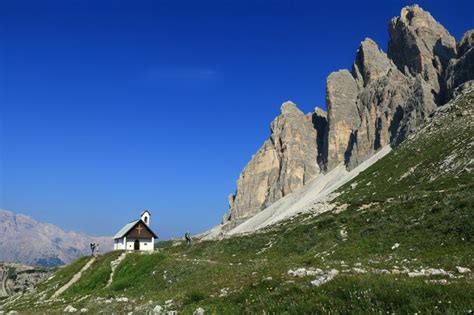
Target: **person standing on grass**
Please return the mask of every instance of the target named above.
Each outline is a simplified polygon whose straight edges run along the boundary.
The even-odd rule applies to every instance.
[[[192,240],[189,232],[188,230],[185,234],[185,238],[187,246],[188,245],[190,245]]]
[[[91,253],[92,256],[94,256],[95,248],[96,247],[95,243],[90,243]]]

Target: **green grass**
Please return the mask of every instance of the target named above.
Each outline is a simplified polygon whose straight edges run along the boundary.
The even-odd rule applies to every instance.
[[[132,254],[134,255],[128,255],[122,263],[118,267],[114,276],[114,281],[111,287],[111,291],[116,292],[120,292],[131,287],[138,292],[145,290],[159,290],[161,282],[161,279],[155,278],[156,272],[155,268],[160,265],[165,256],[160,254],[148,255]],[[150,285],[150,278],[155,280]],[[155,276],[153,273],[155,270]]]
[[[340,194],[335,203],[347,206],[341,213],[329,212],[315,217],[305,214],[251,235],[234,237],[218,241],[206,241],[187,246],[183,244],[176,246],[170,241],[156,244],[157,252],[151,255],[132,253],[118,266],[111,287],[104,287],[110,274],[110,263],[121,253],[113,252],[102,257],[85,273],[83,278],[64,294],[65,301],[40,304],[36,311],[62,310],[66,304],[87,308],[92,312],[127,313],[145,314],[157,304],[163,305],[172,298],[173,304],[169,309],[191,315],[198,306],[213,314],[260,313],[297,314],[307,313],[340,314],[394,313],[399,314],[464,314],[474,309],[474,287],[472,274],[454,279],[439,276],[411,278],[404,274],[376,274],[377,270],[439,268],[455,273],[456,265],[474,269],[474,180],[468,164],[474,153],[474,134],[472,116],[458,116],[459,108],[451,108],[452,112],[438,119],[435,124],[429,125],[416,137],[407,141],[339,190]],[[27,309],[38,299],[42,292],[52,292],[50,288],[65,282],[85,264],[87,257],[57,271],[55,278],[38,286],[38,293],[23,297],[7,309]],[[327,270],[334,268],[342,272],[334,279],[316,289],[310,283],[315,277],[295,278],[288,275],[288,269],[311,267]],[[131,301],[126,304],[97,302],[97,297],[106,298],[127,296]],[[472,112],[473,94],[458,101],[458,107]],[[449,280],[447,286],[426,281],[440,278]],[[351,269],[356,266],[368,270],[367,274],[357,274]],[[341,236],[341,230],[347,231],[347,239]],[[392,249],[395,243],[401,244],[398,248]]]
[[[67,299],[76,296],[80,296],[88,294],[90,292],[97,291],[101,289],[105,288],[110,276],[111,271],[111,267],[110,263],[117,258],[122,253],[115,251],[106,254],[97,258],[95,262],[91,266],[88,270],[85,271],[79,281],[72,285],[69,289],[64,292],[63,297]]]
[[[53,278],[42,283],[38,284],[37,289],[40,291],[45,291],[47,294],[47,296],[51,296],[55,291],[67,283],[73,276],[75,274],[81,270],[88,261],[90,257],[85,256],[80,258],[72,263],[66,266],[59,268],[55,273]]]

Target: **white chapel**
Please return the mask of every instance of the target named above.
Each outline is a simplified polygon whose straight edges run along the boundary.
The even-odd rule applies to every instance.
[[[114,250],[141,251],[154,251],[154,241],[158,238],[156,234],[151,230],[150,225],[151,214],[147,209],[140,214],[140,219],[130,222],[120,229],[114,237]]]

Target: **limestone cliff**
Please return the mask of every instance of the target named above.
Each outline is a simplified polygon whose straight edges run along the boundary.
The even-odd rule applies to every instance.
[[[400,17],[393,18],[389,24],[390,41],[389,42],[388,55],[398,67],[402,71],[407,75],[415,75],[420,74],[422,77],[431,87],[437,103],[442,104],[445,100],[445,92],[446,88],[444,80],[445,72],[448,66],[450,59],[456,57],[456,41],[443,26],[434,19],[429,12],[424,11],[417,5],[402,8]]]
[[[415,4],[402,9],[400,16],[392,19],[389,24],[389,47],[388,54],[384,53],[372,39],[365,39],[358,49],[350,78],[348,72],[344,72],[346,79],[334,87],[333,76],[339,75],[341,70],[330,75],[327,82],[328,126],[328,138],[327,157],[324,169],[330,170],[343,161],[350,168],[357,166],[379,149],[387,145],[397,145],[418,128],[433,111],[446,100],[447,91],[453,86],[457,86],[468,75],[463,75],[461,80],[454,75],[450,76],[452,83],[447,85],[445,78],[448,72],[461,72],[452,69],[458,64],[453,61],[456,56],[456,42],[449,32],[428,13]],[[463,41],[462,45],[466,51],[469,46],[469,38]],[[342,112],[351,114],[342,118],[337,115]],[[330,145],[335,139],[339,139],[338,145]],[[354,85],[358,87],[357,92],[354,91]],[[341,95],[350,96],[341,99]],[[461,68],[466,68],[462,63]]]
[[[447,93],[449,97],[452,97],[453,91],[459,86],[463,83],[470,80],[474,80],[474,30],[469,30],[471,31],[466,32],[460,41],[457,46],[457,53],[458,51],[457,59],[451,59],[450,63],[446,71]]]
[[[373,40],[367,38],[361,42],[351,70],[340,70],[329,75],[326,87],[327,114],[318,110],[306,116],[291,103],[284,103],[282,113],[272,124],[272,134],[241,174],[237,184],[237,192],[229,197],[230,211],[223,219],[228,228],[237,225],[305,184],[310,180],[331,170],[342,163],[349,169],[356,167],[380,149],[388,145],[396,146],[419,129],[436,108],[451,99],[457,87],[470,80],[474,80],[474,30],[468,31],[458,43],[438,21],[417,5],[403,8],[399,16],[392,19],[388,26],[389,35],[388,52],[384,53]]]
[[[229,197],[230,212],[224,218],[224,223],[232,222],[233,226],[254,215],[277,200],[300,188],[320,173],[320,169],[318,165],[318,128],[314,124],[324,124],[324,115],[319,111],[309,115],[305,115],[291,102],[285,102],[281,108],[281,114],[271,123],[271,135],[245,168],[238,180],[236,193]]]

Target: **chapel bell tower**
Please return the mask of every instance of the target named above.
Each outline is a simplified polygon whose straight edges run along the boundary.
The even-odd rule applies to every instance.
[[[146,210],[142,212],[141,217],[141,219],[148,227],[150,224],[151,213],[147,210]]]

